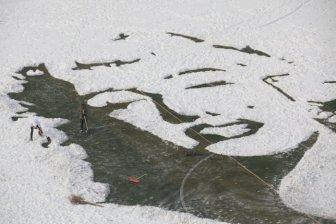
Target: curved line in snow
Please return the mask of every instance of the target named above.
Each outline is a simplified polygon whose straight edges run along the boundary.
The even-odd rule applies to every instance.
[[[295,13],[296,12],[305,5],[312,0],[306,0],[293,10],[290,12],[276,19],[261,26],[259,27],[264,27],[270,25],[279,21]]]

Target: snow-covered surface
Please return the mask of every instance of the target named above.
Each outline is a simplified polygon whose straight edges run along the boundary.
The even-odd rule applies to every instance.
[[[335,171],[336,167],[335,163],[336,157],[336,152],[335,148],[336,142],[335,134],[328,130],[324,130],[320,129],[320,135],[319,140],[312,149],[307,152],[298,164],[295,169],[291,172],[282,180],[279,191],[280,195],[285,203],[298,210],[305,211],[309,211],[314,215],[316,215],[335,219],[336,215],[336,201],[335,192],[336,188],[334,184],[336,181]]]
[[[32,76],[36,76],[43,75],[43,72],[42,72],[38,70],[34,71],[35,70],[29,70],[27,73],[27,75]]]
[[[336,115],[331,116],[328,120],[328,121],[332,123],[336,123]]]
[[[275,112],[271,114],[267,113],[263,115],[263,110],[260,110],[260,113],[256,114],[255,119],[251,119],[254,120],[259,119],[266,122],[262,128],[260,128],[256,134],[247,136],[243,138],[235,138],[213,144],[207,147],[207,149],[213,152],[221,154],[245,156],[264,155],[287,151],[295,147],[299,143],[305,140],[316,130],[315,127],[314,121],[294,112],[294,110],[288,111]],[[292,122],[295,123],[293,127],[289,126]],[[260,119],[264,115],[266,119]]]
[[[316,130],[320,132],[318,141],[297,166],[281,183],[280,194],[285,203],[302,212],[336,219],[336,180],[330,176],[336,172],[333,144],[336,136],[311,118],[319,117],[318,110],[306,101],[326,101],[336,98],[335,84],[325,85],[324,81],[335,80],[336,1],[297,1],[242,0],[236,1],[205,0],[169,1],[148,0],[114,1],[103,0],[98,2],[89,0],[57,1],[34,0],[24,1],[0,0],[0,61],[1,151],[0,176],[2,181],[1,218],[10,223],[47,223],[64,217],[75,222],[85,223],[91,217],[100,222],[128,223],[135,220],[139,223],[161,222],[180,223],[185,219],[191,222],[203,222],[188,215],[163,211],[155,208],[145,208],[108,205],[104,209],[85,206],[70,206],[65,196],[73,191],[93,200],[103,199],[107,192],[105,185],[91,182],[92,172],[88,164],[82,161],[84,151],[76,146],[65,149],[57,145],[67,136],[51,128],[53,141],[49,149],[40,148],[39,142],[27,143],[24,118],[15,123],[9,119],[17,110],[24,110],[6,96],[8,92],[22,91],[21,83],[26,81],[11,79],[12,75],[21,78],[16,72],[22,67],[44,63],[51,75],[73,83],[78,93],[83,94],[110,89],[122,90],[133,88],[162,95],[164,102],[168,107],[181,114],[201,116],[192,123],[170,124],[161,118],[152,100],[125,92],[103,94],[89,102],[96,106],[103,106],[108,102],[127,102],[131,100],[146,99],[131,103],[127,109],[112,112],[111,116],[131,123],[164,139],[189,148],[198,143],[184,134],[185,129],[199,124],[221,125],[243,119],[253,120],[265,124],[255,135],[219,142],[208,146],[208,150],[222,154],[247,156],[272,154],[290,150]],[[83,63],[108,62],[116,60],[131,61],[140,58],[139,62],[118,67],[95,67],[90,70],[73,70],[76,61]],[[247,45],[270,54],[271,58],[243,53],[237,51],[212,48],[214,44],[233,46],[240,49]],[[269,75],[287,74],[291,75],[274,78],[273,84],[294,98],[295,103],[261,79]],[[224,80],[235,84],[231,85],[186,90],[185,87]],[[223,69],[227,72],[207,72],[178,75],[182,71],[206,67]],[[206,40],[198,44],[180,37],[171,37],[165,32],[174,32],[197,37]],[[131,35],[125,41],[112,41],[120,32]],[[43,127],[56,125],[60,121],[44,119]],[[221,115],[213,117],[205,114],[207,110]],[[325,168],[313,170],[311,163]],[[72,167],[72,159],[76,160],[77,167]],[[36,75],[41,73],[29,71],[29,75]],[[173,75],[172,79],[163,79],[169,74]],[[238,66],[242,62],[246,67]]]
[[[242,125],[234,125],[223,127],[206,128],[201,131],[200,133],[203,134],[212,134],[221,135],[229,138],[235,136],[237,136],[243,134],[249,130],[245,128],[248,126],[244,124]]]

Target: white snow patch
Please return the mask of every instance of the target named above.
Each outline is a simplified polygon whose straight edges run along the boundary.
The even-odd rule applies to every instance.
[[[148,100],[132,102],[126,109],[116,110],[111,113],[110,116],[130,123],[144,130],[152,133],[165,140],[170,141],[176,144],[187,148],[191,148],[197,145],[199,143],[185,135],[185,130],[193,124],[187,123],[183,124],[172,124],[162,120],[161,116],[154,103]],[[170,131],[164,131],[168,129]]]
[[[324,111],[317,114],[317,116],[318,118],[323,119],[327,119],[331,117],[332,115],[333,117],[333,113],[332,112],[328,112]]]
[[[336,115],[332,116],[328,119],[328,122],[335,123],[336,123]]]
[[[246,129],[247,125],[246,124],[242,124],[240,125],[232,125],[224,127],[212,127],[203,129],[200,133],[203,134],[211,134],[220,135],[229,138],[235,136],[240,135],[248,131],[248,129]]]
[[[44,73],[37,69],[35,70],[29,69],[31,70],[28,70],[26,74],[29,76],[39,76],[44,74]]]
[[[126,91],[118,91],[114,92],[106,92],[99,94],[88,100],[88,104],[95,107],[102,107],[107,105],[107,102],[116,104],[117,103],[124,103],[141,100],[144,99],[148,99],[148,97],[138,94]]]
[[[325,128],[321,128],[319,137],[313,148],[307,151],[304,156],[297,165],[281,182],[279,192],[281,197],[287,205],[299,211],[332,219],[336,218],[336,197],[334,197],[336,189],[336,178],[335,174],[336,170],[336,152],[335,148],[336,142],[336,138],[335,134]]]
[[[25,76],[21,75],[23,74],[16,73],[12,75],[12,76],[22,80],[26,79],[25,78]]]

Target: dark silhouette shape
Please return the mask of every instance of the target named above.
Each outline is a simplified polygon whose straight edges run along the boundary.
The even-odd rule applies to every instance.
[[[86,63],[80,63],[76,61],[75,60],[76,67],[72,68],[72,70],[92,70],[92,67],[102,66],[109,67],[113,64],[118,67],[122,65],[128,64],[132,64],[140,61],[140,59],[134,59],[136,60],[126,61],[117,60],[110,62],[92,63],[84,64]]]
[[[120,33],[118,38],[113,39],[113,41],[126,40],[126,38],[130,37],[128,36],[130,35],[125,35],[124,33]]]
[[[239,49],[231,46],[217,45],[213,45],[214,48],[219,48],[224,49],[233,50],[245,53],[252,54],[256,54],[260,56],[271,57],[270,55],[262,51],[258,50],[256,50],[247,45],[245,48]]]
[[[164,79],[170,79],[174,77],[171,75],[167,75],[169,76],[164,77]]]
[[[221,114],[219,114],[206,111],[206,114],[212,115],[213,116],[217,116]]]
[[[237,63],[237,65],[244,67],[248,66],[246,65],[241,63]]]
[[[290,100],[294,102],[295,102],[295,99],[285,92],[280,88],[274,85],[270,82],[268,81],[269,79],[273,81],[271,82],[279,82],[276,80],[272,78],[277,77],[289,76],[289,74],[280,74],[282,75],[278,75],[266,76],[263,80],[265,83],[271,86],[282,94]]]
[[[199,85],[197,85],[185,88],[186,89],[191,89],[206,88],[219,86],[228,85],[235,84],[233,83],[232,83],[224,81],[217,81],[215,82],[207,83]]]
[[[166,33],[171,35],[172,37],[175,36],[181,37],[192,40],[193,41],[197,43],[204,42],[204,40],[194,37],[181,34],[169,32],[166,32]]]
[[[180,71],[178,75],[182,75],[192,73],[206,72],[209,71],[221,71],[226,72],[226,70],[214,68],[198,68],[200,69],[196,69],[186,70],[181,72]]]

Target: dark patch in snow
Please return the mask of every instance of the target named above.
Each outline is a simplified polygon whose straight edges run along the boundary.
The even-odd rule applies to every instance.
[[[282,94],[290,100],[294,102],[295,102],[295,99],[285,92],[280,88],[276,86],[273,84],[271,83],[274,82],[278,82],[278,80],[274,79],[274,77],[278,77],[289,76],[289,74],[283,74],[279,75],[276,75],[266,76],[263,80],[265,83],[271,86]],[[270,79],[272,82],[269,82]]]
[[[20,118],[27,118],[24,116],[12,116],[11,119],[12,121],[16,121]]]
[[[43,144],[42,142],[42,146],[45,148],[49,148],[48,147],[51,143],[51,139],[48,135],[46,138],[46,140]]]
[[[80,63],[76,61],[75,60],[76,65],[77,66],[71,69],[73,70],[92,70],[92,67],[102,66],[109,67],[113,64],[118,67],[127,64],[132,64],[140,61],[140,59],[134,59],[136,60],[126,61],[117,60],[110,62],[106,62],[90,63],[86,64],[84,63]]]
[[[113,39],[113,41],[126,40],[127,37],[129,37],[129,35],[125,35],[124,33],[120,33],[118,38]]]
[[[295,62],[293,61],[286,61],[288,60],[283,57],[280,57],[282,58],[278,58],[280,59],[278,60],[285,61],[289,64],[293,64]]]
[[[219,86],[228,85],[235,84],[233,83],[232,83],[224,81],[217,81],[215,82],[207,83],[199,85],[197,85],[185,88],[186,89],[193,89],[206,88]]]
[[[220,114],[210,112],[206,111],[206,114],[208,114],[212,116],[219,116]]]
[[[164,77],[164,79],[170,79],[174,77],[171,75],[167,75],[169,76]]]
[[[320,119],[316,118],[315,120],[324,125],[330,129],[334,132],[336,133],[336,123],[329,122],[328,119]],[[334,114],[333,116],[335,116]]]
[[[262,51],[258,50],[256,50],[247,45],[245,48],[239,49],[231,46],[217,45],[213,45],[214,48],[224,49],[233,50],[245,53],[252,54],[256,54],[260,56],[271,57],[270,55]]]
[[[330,129],[334,132],[336,132],[336,123],[330,122],[329,119],[334,116],[336,116],[336,99],[333,100],[325,102],[315,101],[308,101],[309,103],[314,104],[319,107],[321,111],[317,113],[319,114],[318,115],[323,112],[330,112],[331,114],[325,118],[321,119],[322,118],[315,118],[315,120],[324,125]]]
[[[182,75],[192,73],[206,72],[211,71],[221,71],[226,72],[226,70],[214,68],[198,68],[200,69],[196,69],[186,70],[178,73],[178,75]]]
[[[315,101],[307,101],[310,103],[319,104],[318,107],[323,111],[327,112],[331,112],[335,113],[336,111],[336,99],[333,100],[325,102]]]
[[[241,63],[237,63],[237,65],[244,67],[246,67],[246,65]]]
[[[204,40],[194,37],[186,35],[175,33],[170,32],[166,32],[166,33],[171,35],[172,37],[175,36],[181,37],[192,40],[193,41],[197,43],[204,42]]]

